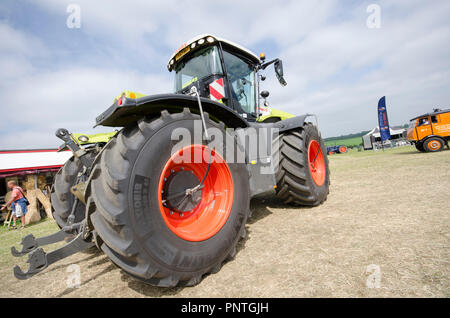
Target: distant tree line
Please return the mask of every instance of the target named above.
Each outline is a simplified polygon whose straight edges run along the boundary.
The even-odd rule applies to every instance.
[[[338,136],[336,137],[332,137],[326,138],[323,140],[328,141],[333,141],[337,140],[348,139],[352,138],[361,137],[371,131],[369,130],[365,131],[363,131],[359,133],[350,134]]]

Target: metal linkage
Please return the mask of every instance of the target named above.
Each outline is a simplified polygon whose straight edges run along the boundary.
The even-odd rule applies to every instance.
[[[188,198],[194,199],[194,194],[196,193],[204,187],[204,182],[206,179],[210,170],[211,165],[212,161],[212,153],[211,149],[207,146],[209,153],[209,160],[207,168],[204,175],[201,180],[198,184],[190,188],[185,189],[185,190],[171,195],[166,197],[162,201],[164,205],[165,205],[172,200],[179,197],[184,197],[175,205],[179,208],[185,204]],[[196,86],[192,86],[189,93],[191,95],[195,95],[197,98],[200,113],[202,124],[202,128],[204,132],[206,141],[210,141],[210,138],[207,129],[204,113],[200,97],[200,95]],[[183,216],[183,211],[176,211],[182,216]],[[171,215],[173,212],[171,210]]]
[[[64,246],[51,252],[47,253],[41,248],[36,249],[31,252],[28,256],[27,263],[30,263],[29,267],[27,271],[23,272],[21,268],[17,264],[14,268],[14,274],[17,279],[24,280],[29,278],[33,276],[42,271],[50,265],[62,259],[84,250],[95,245],[92,241],[86,241],[84,230],[78,234],[76,238]]]
[[[20,257],[25,255],[31,252],[41,246],[47,245],[62,241],[66,238],[71,236],[71,234],[64,231],[65,230],[61,230],[57,232],[47,236],[36,239],[33,234],[29,234],[22,239],[21,243],[22,247],[21,251],[18,251],[13,245],[11,248],[11,252],[14,257]]]
[[[87,153],[85,149],[80,146],[74,139],[67,129],[61,128],[56,131],[55,135],[60,139],[64,141],[64,143],[60,148],[62,149],[66,147],[70,149],[74,155],[75,156],[80,159],[81,163],[87,168],[90,168],[91,164],[91,163],[85,155]]]
[[[71,213],[68,218],[67,224],[59,231],[50,235],[36,239],[32,233],[24,237],[21,242],[22,248],[20,252],[12,245],[11,250],[12,255],[16,257],[20,257],[31,252],[41,246],[47,245],[62,241],[67,238],[74,237],[77,231],[83,226],[83,222],[73,224],[74,218],[74,212],[76,209],[79,201],[76,197],[72,207]]]
[[[207,129],[202,105],[199,92],[198,91],[196,86],[192,86],[190,90],[190,94],[195,95],[196,95],[198,103],[202,122],[205,135],[206,141],[210,141],[210,140]]]
[[[191,91],[191,93],[196,95],[198,103],[205,136],[206,141],[209,142],[210,140],[206,124],[202,105],[199,92],[195,86],[192,86]],[[211,165],[212,161],[212,153],[211,149],[207,146],[209,153],[209,159],[208,166],[204,175],[202,179],[198,185],[191,189],[187,189],[186,192],[186,196],[191,195],[201,189],[204,182],[210,170]]]

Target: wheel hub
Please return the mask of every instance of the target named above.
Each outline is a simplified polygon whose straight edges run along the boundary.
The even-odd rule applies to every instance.
[[[432,141],[431,143],[430,141],[430,148],[434,150],[439,148],[440,147],[440,143],[436,141]]]
[[[202,192],[201,189],[192,193],[188,191],[197,186],[201,181],[196,177],[192,171],[187,171],[182,168],[178,171],[172,170],[170,175],[164,179],[164,183],[162,197],[165,202],[165,206],[175,212],[182,213],[191,211],[197,206],[201,199]]]

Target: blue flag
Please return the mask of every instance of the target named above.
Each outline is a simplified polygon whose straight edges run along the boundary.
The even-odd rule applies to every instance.
[[[388,139],[390,139],[390,131],[388,119],[387,114],[385,99],[385,95],[379,100],[378,105],[378,116],[379,128],[382,142],[383,142]]]

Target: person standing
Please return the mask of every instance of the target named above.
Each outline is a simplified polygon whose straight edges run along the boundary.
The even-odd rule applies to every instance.
[[[13,222],[13,228],[16,228],[16,222],[17,218],[20,218],[22,225],[22,229],[25,228],[25,215],[27,212],[27,201],[24,195],[22,188],[16,185],[15,181],[12,180],[7,183],[8,188],[12,190],[11,198],[6,204],[2,206],[1,211],[11,205],[12,210]]]

